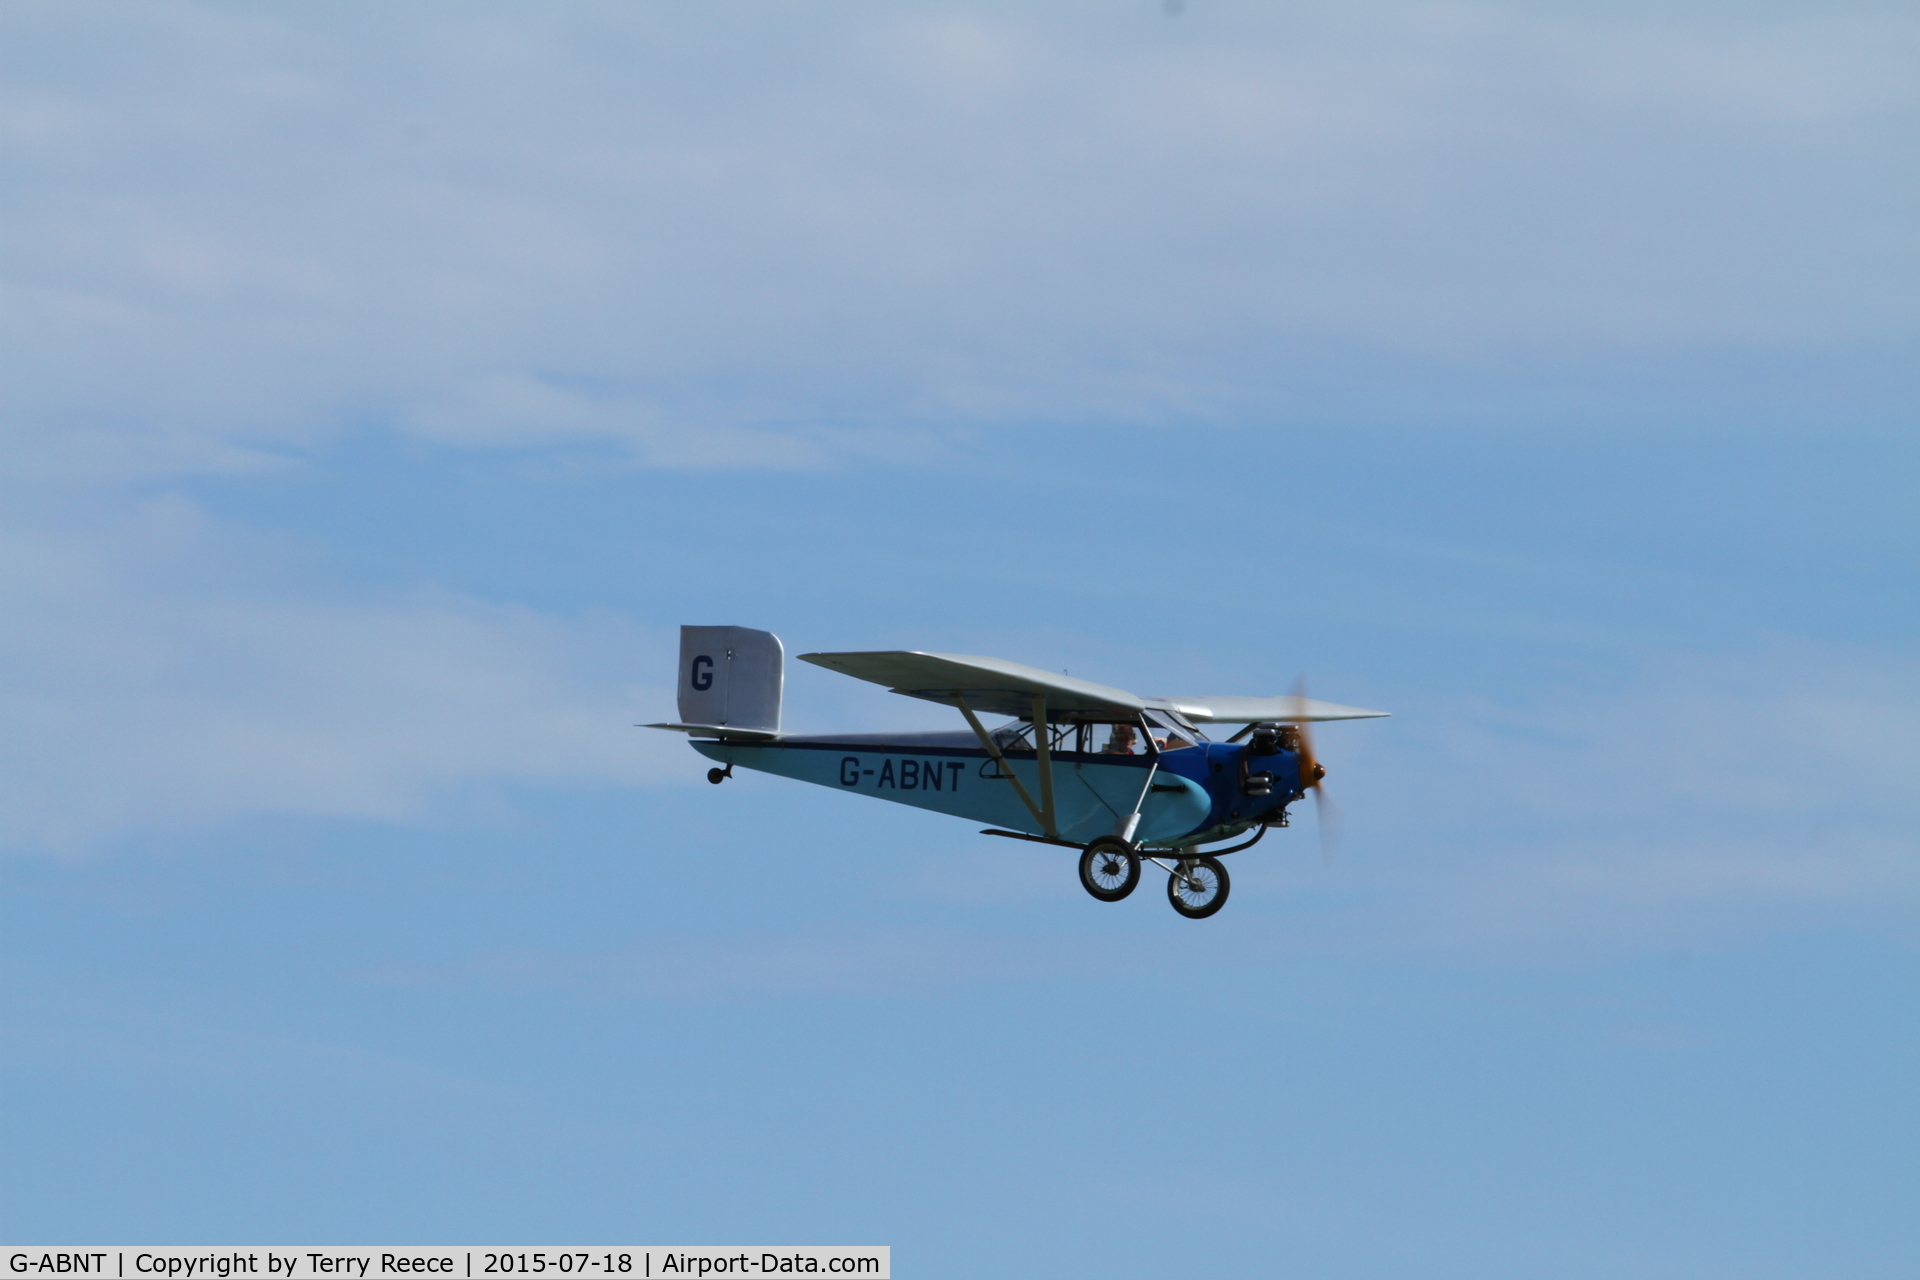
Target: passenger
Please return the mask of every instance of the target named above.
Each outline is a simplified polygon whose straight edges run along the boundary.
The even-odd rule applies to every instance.
[[[1128,755],[1134,754],[1134,729],[1128,724],[1115,724],[1104,753]]]

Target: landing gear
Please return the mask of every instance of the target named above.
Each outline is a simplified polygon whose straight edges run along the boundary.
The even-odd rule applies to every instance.
[[[1095,840],[1084,848],[1079,863],[1079,876],[1083,886],[1092,897],[1104,902],[1116,902],[1128,896],[1138,884],[1140,876],[1140,859],[1131,846],[1116,837],[1108,836]]]
[[[707,779],[711,784],[718,785],[732,776],[732,764],[730,763],[724,770],[718,767],[710,769],[707,774]]]
[[[1190,919],[1206,918],[1217,912],[1226,902],[1230,889],[1230,880],[1224,865],[1211,856],[1182,857],[1168,880],[1168,898],[1175,911]]]

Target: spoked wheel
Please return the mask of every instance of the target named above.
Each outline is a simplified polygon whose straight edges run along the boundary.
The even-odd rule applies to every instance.
[[[1116,902],[1128,896],[1138,884],[1140,876],[1140,859],[1131,847],[1116,837],[1101,837],[1085,847],[1079,862],[1079,875],[1082,885],[1090,895],[1103,902]]]
[[[1180,860],[1168,883],[1168,895],[1171,905],[1179,914],[1192,919],[1206,918],[1217,912],[1226,902],[1230,889],[1230,879],[1224,866],[1212,856],[1201,857]]]

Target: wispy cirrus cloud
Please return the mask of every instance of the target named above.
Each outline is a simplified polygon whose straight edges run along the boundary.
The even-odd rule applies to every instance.
[[[640,713],[670,702],[670,692],[644,682],[669,670],[671,639],[611,617],[559,618],[432,590],[374,592],[276,585],[293,560],[285,547],[260,546],[177,501],[162,500],[92,533],[0,530],[0,592],[8,601],[0,636],[0,844],[12,850],[82,853],[123,838],[200,829],[257,816],[354,817],[406,822],[432,818],[450,801],[480,788],[517,784],[580,786],[640,782],[663,772],[670,744],[632,729]]]
[[[97,16],[84,5],[10,10],[12,73],[0,98],[0,153],[17,195],[0,255],[0,306],[10,431],[116,429],[229,447],[301,445],[374,422],[474,446],[611,439],[662,465],[813,465],[836,444],[806,427],[1050,419],[1145,422],[1200,416],[1355,412],[1381,362],[1424,378],[1535,377],[1555,364],[1668,351],[1897,346],[1914,298],[1901,229],[1912,186],[1859,158],[1912,140],[1914,23],[1894,11],[1750,16],[1738,22],[1500,6],[1152,10],[755,11],[756,42],[702,12],[584,6],[535,14],[439,7],[386,16],[380,42],[362,40],[352,10],[266,11],[176,4]],[[190,466],[194,449],[160,449],[149,459]]]
[[[867,456],[937,467],[974,432],[1059,420],[1099,424],[1378,416],[1386,395],[1403,421],[1427,425],[1467,402],[1514,416],[1537,369],[1637,352],[1893,350],[1913,301],[1904,227],[1911,183],[1862,157],[1894,151],[1913,135],[1912,20],[1893,10],[1748,15],[1729,20],[1493,6],[1140,10],[756,11],[754,40],[708,12],[587,5],[549,12],[449,6],[384,16],[374,41],[355,10],[268,11],[188,4],[150,7],[14,6],[1,17],[0,157],[15,195],[0,248],[0,359],[6,698],[36,736],[17,745],[8,821],[21,840],[61,842],[190,816],[263,811],[399,813],[461,777],[624,778],[627,766],[577,718],[625,682],[601,665],[611,630],[448,593],[358,592],[298,571],[298,555],[202,517],[197,543],[154,532],[191,503],[131,508],[195,475],[274,471],[355,432],[380,429],[452,449],[603,449],[628,467],[813,471]],[[1640,393],[1596,392],[1603,419]]]
[[[1503,707],[1458,698],[1405,709],[1392,734],[1342,739],[1354,752],[1353,780],[1364,850],[1327,880],[1386,894],[1369,936],[1428,945],[1684,946],[1759,929],[1814,928],[1846,921],[1909,934],[1920,921],[1920,858],[1911,835],[1920,824],[1920,754],[1907,728],[1920,713],[1920,667],[1909,655],[1778,637],[1742,653],[1649,653],[1632,675],[1565,689],[1532,705]]]

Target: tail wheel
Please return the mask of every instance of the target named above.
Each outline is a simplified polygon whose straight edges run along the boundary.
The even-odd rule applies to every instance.
[[[1084,848],[1079,863],[1079,875],[1082,885],[1091,896],[1103,902],[1116,902],[1128,896],[1138,884],[1140,876],[1140,859],[1131,846],[1117,838],[1109,836],[1098,839]]]
[[[1224,865],[1210,855],[1182,860],[1168,879],[1168,897],[1175,911],[1189,919],[1203,919],[1215,913],[1226,903],[1230,890],[1230,879]]]

